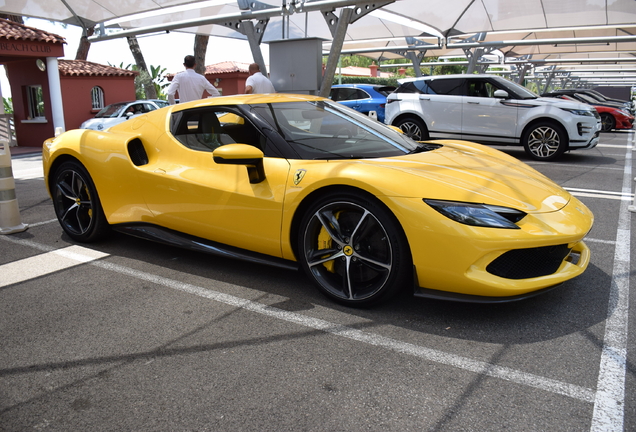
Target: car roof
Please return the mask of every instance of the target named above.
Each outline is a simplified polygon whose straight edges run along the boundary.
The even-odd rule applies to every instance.
[[[448,79],[465,78],[501,78],[497,76],[489,74],[451,74],[447,75],[430,75],[418,77],[412,77],[400,79],[397,81],[401,84],[407,82],[426,80]]]
[[[174,112],[192,108],[208,106],[223,105],[237,105],[260,104],[291,102],[318,101],[323,100],[330,100],[318,96],[294,94],[276,93],[271,94],[247,94],[224,96],[214,97],[171,105]]]

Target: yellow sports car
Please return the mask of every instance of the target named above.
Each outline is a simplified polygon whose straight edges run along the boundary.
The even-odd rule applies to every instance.
[[[46,183],[62,228],[74,241],[89,242],[101,238],[112,229],[151,240],[220,255],[286,267],[301,268],[324,294],[336,301],[352,306],[362,306],[385,300],[408,286],[416,295],[476,302],[497,302],[527,298],[583,273],[590,261],[590,252],[582,240],[592,227],[593,215],[581,202],[532,168],[494,149],[463,141],[415,142],[394,129],[329,100],[313,96],[280,94],[219,97],[162,108],[102,131],[72,130],[44,142],[43,160]]]

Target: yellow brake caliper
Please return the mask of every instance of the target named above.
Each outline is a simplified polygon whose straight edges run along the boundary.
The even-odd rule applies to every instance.
[[[318,250],[329,249],[333,248],[333,241],[331,237],[327,231],[323,226],[318,236]],[[333,273],[335,272],[334,267],[334,260],[323,263],[323,265],[328,271]],[[334,214],[334,217],[338,218],[340,213],[339,211],[338,213]],[[325,259],[327,256],[325,254]]]

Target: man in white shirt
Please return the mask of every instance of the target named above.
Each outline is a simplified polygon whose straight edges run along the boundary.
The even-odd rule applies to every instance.
[[[191,55],[187,55],[184,59],[185,72],[182,72],[175,75],[167,90],[168,100],[171,105],[175,103],[175,94],[178,90],[180,103],[201,99],[203,98],[204,90],[211,96],[221,96],[218,91],[204,76],[195,72],[194,68],[196,64],[195,57]]]
[[[261,73],[259,65],[255,63],[250,64],[248,69],[249,73],[249,77],[247,78],[246,83],[245,93],[248,94],[276,93],[276,91],[270,80]]]

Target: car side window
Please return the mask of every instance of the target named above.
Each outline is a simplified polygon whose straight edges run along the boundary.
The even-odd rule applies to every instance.
[[[367,99],[371,97],[368,93],[363,90],[360,89],[356,89],[355,99]]]
[[[428,81],[428,94],[447,95],[464,95],[464,87],[465,79],[457,78],[459,79],[433,79]]]
[[[359,97],[357,97],[358,91],[357,89],[353,88],[340,88],[340,90],[338,96],[338,101],[342,101],[359,99]]]
[[[234,143],[249,144],[264,150],[265,138],[253,125],[240,114],[232,110],[215,107],[205,107],[175,112],[171,115],[170,133],[183,145],[193,150],[210,152],[221,146]]]
[[[396,93],[412,93],[429,94],[429,90],[428,85],[425,81],[412,81],[401,84],[399,88],[397,89]]]
[[[469,79],[467,87],[467,96],[476,97],[494,97],[494,93],[497,88],[491,83],[483,80],[475,79]]]

